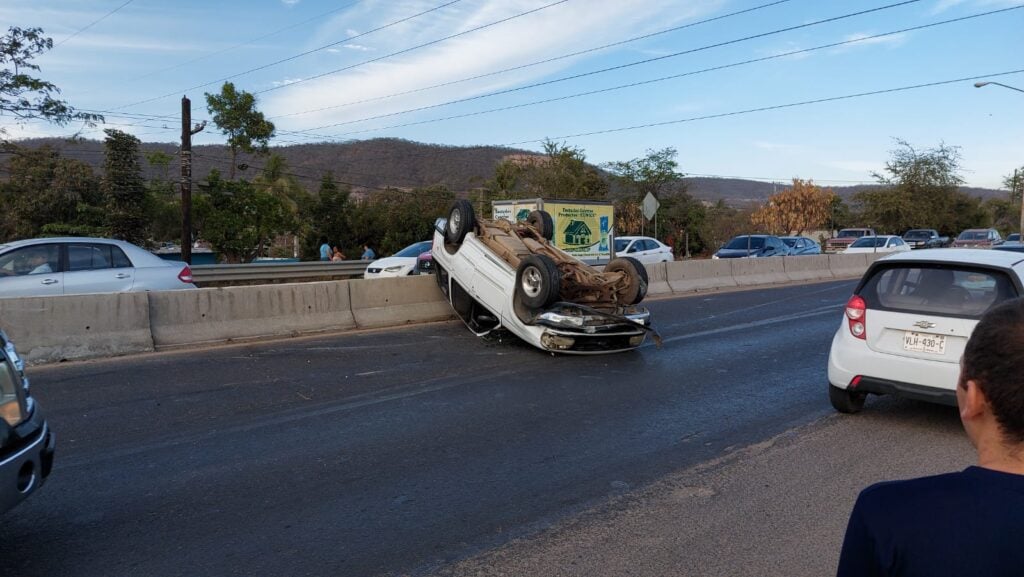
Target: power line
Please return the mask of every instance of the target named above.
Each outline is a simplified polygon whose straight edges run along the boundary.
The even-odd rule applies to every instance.
[[[278,29],[263,35],[229,47],[209,53],[205,55],[148,73],[128,81],[133,82],[140,80],[165,72],[202,61],[271,37],[286,31],[294,29],[309,23],[317,21],[327,16],[351,7],[363,0],[356,0],[342,6],[319,14],[315,16],[292,25]]]
[[[756,108],[717,114],[707,115],[683,119],[623,127],[566,135],[521,141],[499,145],[508,147],[560,139],[576,138],[613,133],[692,122],[703,120],[722,118],[809,105],[815,104],[911,90],[950,84],[989,77],[994,77],[1024,73],[1024,69],[1010,71],[907,86],[811,100]]]
[[[254,93],[260,94],[306,82],[375,62],[433,45],[501,24],[516,19],[568,2],[570,0],[558,0],[549,4],[486,24],[447,36],[379,57],[309,77],[284,85],[268,88]]]
[[[808,53],[816,51],[869,41],[896,35],[930,28],[1023,8],[1022,5],[908,28],[826,44],[804,49],[800,49],[764,57],[727,64],[646,80],[589,91],[530,102],[456,115],[343,133],[332,136],[332,138],[426,124],[482,115],[511,110],[599,94],[661,82],[716,71]]]
[[[329,124],[299,132],[308,132],[371,120],[390,117],[488,98],[534,88],[619,70],[699,52],[792,31],[820,25],[919,2],[921,0],[905,0],[893,4],[783,28],[699,47],[683,51],[596,70],[507,89],[435,104],[360,119]]]
[[[368,35],[405,22],[426,14],[431,13],[461,1],[462,0],[451,0],[443,4],[359,34],[310,50],[264,65],[241,72],[227,77],[160,96],[120,106],[113,110],[118,110],[135,106],[178,95],[178,94],[221,83],[231,79],[258,71],[320,51],[357,38],[363,37]]]
[[[55,48],[61,45],[110,16],[117,12],[135,0],[127,0],[126,2],[80,29],[76,31],[53,46]]]
[[[451,81],[396,93],[309,110],[270,117],[270,119],[296,116],[382,100],[399,96],[403,96],[438,88],[524,69],[590,53],[605,49],[638,41],[716,21],[751,12],[791,1],[792,0],[777,0],[777,1],[675,27],[591,48],[557,56],[534,62]]]

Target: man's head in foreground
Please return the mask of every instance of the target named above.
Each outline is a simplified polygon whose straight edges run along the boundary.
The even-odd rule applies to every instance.
[[[1024,472],[1024,299],[1016,299],[1001,304],[988,311],[979,322],[966,346],[961,363],[961,372],[957,390],[957,400],[964,428],[979,454],[979,466],[1013,472]]]

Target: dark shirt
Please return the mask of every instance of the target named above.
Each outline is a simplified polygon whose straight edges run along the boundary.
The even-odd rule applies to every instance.
[[[838,577],[882,576],[921,577],[965,576],[1016,577],[1024,576],[1024,476],[975,467],[970,467],[961,472],[909,480],[876,484],[862,491],[851,514],[837,572]]]

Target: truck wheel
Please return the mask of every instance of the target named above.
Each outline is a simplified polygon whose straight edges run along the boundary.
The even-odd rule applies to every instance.
[[[529,213],[526,224],[536,229],[545,240],[552,241],[554,234],[554,226],[552,217],[548,212],[541,210],[536,210]]]
[[[842,389],[829,383],[829,399],[834,409],[839,412],[849,414],[857,413],[863,408],[867,394],[865,393],[851,391],[847,389]]]
[[[530,309],[542,309],[559,300],[561,273],[552,259],[545,255],[531,254],[523,258],[517,268],[515,290],[515,296],[523,305]]]
[[[464,199],[460,199],[453,204],[449,212],[447,222],[445,228],[445,238],[446,242],[456,245],[460,245],[468,232],[473,229],[476,225],[475,219],[471,203]]]
[[[647,272],[645,266],[636,259],[632,257],[619,257],[612,260],[605,268],[605,272],[620,272],[625,274],[628,282],[626,290],[620,295],[622,302],[628,305],[636,304],[640,302],[646,297],[649,281]]]

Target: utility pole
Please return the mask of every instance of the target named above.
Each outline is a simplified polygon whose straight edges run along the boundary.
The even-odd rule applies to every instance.
[[[187,264],[191,264],[192,235],[191,206],[191,137],[205,128],[206,121],[192,128],[191,121],[191,103],[187,97],[183,96],[182,103],[181,162],[181,180],[180,184],[181,194],[182,216],[181,260]]]
[[[1019,199],[1021,203],[1021,212],[1018,232],[1021,233],[1022,242],[1024,242],[1024,182],[1021,182],[1021,179],[1019,175],[1019,169],[1015,169],[1013,179],[1013,189],[1015,194],[1020,194]]]

